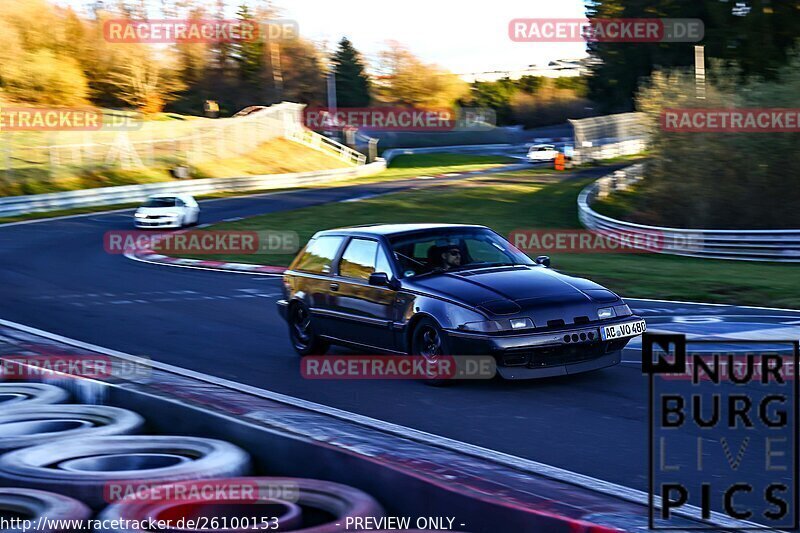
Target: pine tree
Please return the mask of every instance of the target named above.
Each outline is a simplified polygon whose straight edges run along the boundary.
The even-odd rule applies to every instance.
[[[370,84],[361,55],[347,38],[342,38],[337,51],[332,58],[336,71],[336,91],[338,105],[342,107],[365,107],[369,105],[371,100],[370,91]]]

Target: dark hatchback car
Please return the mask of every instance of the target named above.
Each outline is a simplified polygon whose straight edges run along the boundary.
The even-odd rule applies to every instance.
[[[499,375],[514,380],[585,372],[619,364],[622,350],[632,338],[645,332],[645,324],[616,294],[591,281],[565,275],[549,268],[549,258],[540,256],[535,262],[493,231],[483,226],[427,224],[375,225],[317,232],[284,274],[284,298],[278,302],[280,312],[288,322],[292,344],[299,355],[323,354],[331,344],[350,346],[363,353],[386,352],[417,355],[432,358],[442,355],[494,355]]]

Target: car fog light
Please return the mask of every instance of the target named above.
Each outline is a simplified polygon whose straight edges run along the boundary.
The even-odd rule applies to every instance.
[[[599,319],[607,319],[612,318],[616,316],[613,308],[602,308],[598,310],[598,315]]]

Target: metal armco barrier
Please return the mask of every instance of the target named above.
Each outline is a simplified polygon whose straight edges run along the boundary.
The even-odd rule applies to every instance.
[[[390,149],[383,152],[383,157],[387,162],[391,162],[395,157],[402,155],[429,154],[434,153],[471,153],[476,152],[480,153],[489,150],[503,150],[527,146],[524,144],[517,145],[507,144],[484,144],[482,145],[439,146],[438,147],[416,148],[402,148]]]
[[[0,216],[13,216],[28,213],[67,209],[82,207],[107,206],[143,201],[150,196],[156,194],[177,194],[182,193],[198,195],[220,192],[250,191],[268,189],[279,189],[318,184],[343,178],[373,175],[385,170],[387,164],[383,159],[370,164],[349,168],[294,173],[228,178],[216,178],[90,189],[44,194],[0,198]]]
[[[579,219],[586,228],[606,235],[609,239],[651,252],[694,257],[751,261],[800,262],[800,230],[712,230],[672,228],[644,225],[615,219],[598,213],[591,208],[592,202],[597,198],[625,189],[643,178],[643,165],[634,165],[601,178],[584,189],[578,197]],[[630,236],[644,236],[644,239],[634,239]],[[649,242],[648,246],[642,247],[638,243]]]

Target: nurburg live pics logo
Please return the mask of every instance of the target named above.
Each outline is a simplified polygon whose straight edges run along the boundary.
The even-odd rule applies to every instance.
[[[798,528],[798,463],[798,409],[800,401],[796,371],[800,357],[800,342],[793,340],[772,340],[766,341],[689,339],[688,343],[704,347],[698,352],[688,352],[686,335],[645,333],[642,340],[642,369],[649,379],[649,528],[656,530],[785,530]],[[721,344],[735,352],[713,352]]]

